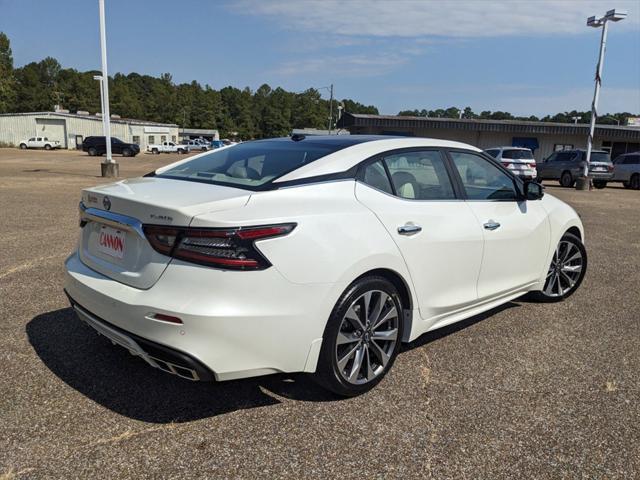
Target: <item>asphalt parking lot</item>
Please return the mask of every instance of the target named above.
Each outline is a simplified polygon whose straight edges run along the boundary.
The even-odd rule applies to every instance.
[[[581,289],[566,302],[548,305],[517,301],[454,326],[424,336],[406,348],[385,380],[370,393],[348,401],[332,397],[303,375],[281,375],[217,384],[192,383],[157,371],[97,335],[74,316],[62,291],[63,259],[73,250],[78,234],[77,207],[81,188],[105,182],[99,176],[99,160],[77,152],[41,152],[0,149],[0,360],[0,478],[121,478],[139,476],[159,478],[204,477],[241,478],[553,478],[639,478],[640,466],[640,192],[615,187],[584,193],[549,185],[546,191],[570,203],[581,215],[586,228],[589,269]],[[142,155],[119,159],[122,177],[141,175],[178,157]]]

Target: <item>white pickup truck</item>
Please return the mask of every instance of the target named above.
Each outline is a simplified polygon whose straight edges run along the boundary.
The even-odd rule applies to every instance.
[[[61,148],[60,142],[56,140],[50,140],[46,137],[32,137],[27,140],[24,140],[19,143],[19,147],[22,149],[33,148],[43,148],[46,150],[57,149]]]
[[[160,144],[151,144],[146,147],[146,151],[154,154],[167,153],[176,153],[182,154],[190,152],[188,146],[184,145],[179,145],[173,142],[169,141],[165,141]]]

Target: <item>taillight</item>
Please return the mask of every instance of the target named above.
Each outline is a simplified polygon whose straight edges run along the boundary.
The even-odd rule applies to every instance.
[[[511,162],[502,162],[503,166],[506,168],[510,168],[512,164]]]
[[[227,229],[207,228],[177,228],[149,225],[143,227],[146,237],[153,248],[160,253],[178,259],[214,267],[230,269],[247,270],[257,270],[267,268],[271,265],[256,247],[255,241],[289,234],[296,227],[295,223],[249,227],[240,227]]]
[[[608,171],[611,172],[614,170],[614,166],[615,165],[611,164],[609,165],[608,166]]]
[[[530,163],[529,165],[531,169],[536,169],[537,166],[536,163]]]

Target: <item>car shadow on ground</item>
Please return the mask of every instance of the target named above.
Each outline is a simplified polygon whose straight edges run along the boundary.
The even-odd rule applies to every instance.
[[[123,347],[115,346],[79,320],[72,308],[64,308],[36,316],[26,326],[27,336],[36,353],[47,367],[64,382],[90,399],[115,412],[133,419],[153,423],[187,422],[240,410],[279,404],[278,396],[294,400],[321,402],[342,400],[336,396],[317,385],[308,374],[281,374],[224,382],[191,382],[150,367],[141,358],[132,357]],[[404,347],[404,351],[420,347],[479,322],[498,312],[518,305],[511,302],[485,313],[426,334]]]

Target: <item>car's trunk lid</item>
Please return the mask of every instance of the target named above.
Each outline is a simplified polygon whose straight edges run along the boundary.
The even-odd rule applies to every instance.
[[[143,224],[175,226],[189,226],[193,216],[245,206],[251,192],[236,188],[186,181],[148,177],[129,180],[83,190],[82,197],[81,217],[83,225],[79,248],[80,259],[92,269],[119,282],[141,289],[149,288],[160,278],[171,258],[161,254],[152,248],[144,235]]]

